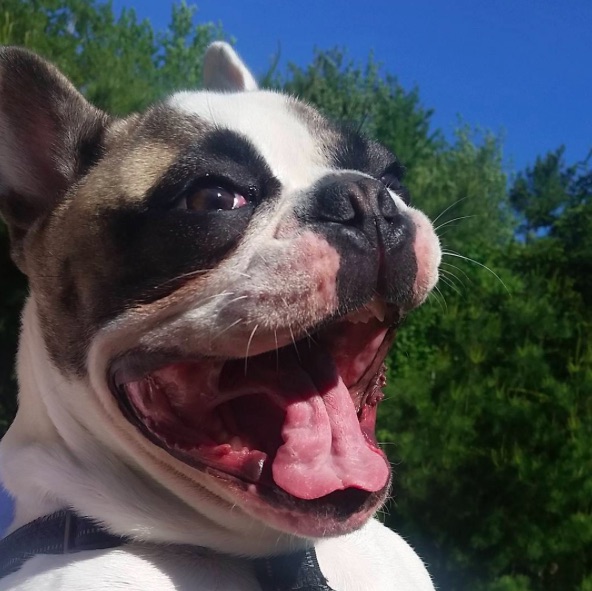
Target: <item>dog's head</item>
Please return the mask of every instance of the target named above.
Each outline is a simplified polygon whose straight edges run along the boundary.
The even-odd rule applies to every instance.
[[[383,362],[402,317],[424,300],[435,284],[441,251],[429,220],[412,206],[401,182],[402,167],[391,152],[352,129],[332,123],[307,104],[278,93],[258,90],[254,79],[230,47],[219,42],[209,48],[204,67],[207,91],[178,93],[142,114],[116,121],[89,105],[56,69],[23,49],[0,49],[0,209],[10,228],[14,259],[29,278],[41,335],[53,369],[77,391],[51,403],[69,407],[69,418],[85,427],[87,437],[100,443],[183,498],[188,505],[232,508],[278,531],[312,537],[345,533],[361,525],[383,502],[390,483],[390,466],[375,439],[375,421],[385,379]],[[81,441],[69,441],[67,426],[57,426],[73,451]]]

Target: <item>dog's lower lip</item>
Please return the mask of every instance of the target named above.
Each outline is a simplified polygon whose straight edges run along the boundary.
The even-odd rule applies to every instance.
[[[233,482],[235,486],[272,504],[297,507],[297,511],[305,513],[319,507],[327,497],[330,503],[338,502],[340,497],[352,499],[346,493],[349,488],[325,496],[322,487],[314,487],[309,499],[289,476],[287,489],[293,486],[300,499],[277,487],[272,470],[275,456],[282,445],[282,425],[285,419],[285,401],[270,384],[266,392],[263,378],[270,374],[271,360],[268,364],[259,359],[269,355],[287,356],[289,366],[294,363],[294,354],[285,348],[277,351],[247,359],[254,373],[255,387],[244,378],[244,360],[192,359],[179,362],[174,352],[159,353],[156,364],[149,356],[134,353],[127,364],[125,357],[113,364],[110,373],[112,385],[123,413],[147,438],[179,460],[213,476]],[[376,393],[384,383],[383,360],[394,335],[394,329],[389,330],[381,323],[373,321],[353,328],[342,322],[336,323],[336,329],[324,329],[316,336],[330,346],[341,347],[351,333],[371,343],[370,353],[350,347],[345,353],[359,357],[358,362],[366,364],[363,371],[358,370],[348,384],[363,439],[379,454],[374,434],[376,404],[382,398]],[[175,400],[168,383],[165,387],[149,380],[158,380],[160,370],[190,372],[190,378],[196,375],[203,363],[216,375],[216,400],[208,400],[208,392],[203,392],[197,387],[190,392],[191,400],[181,395],[181,400]],[[245,409],[254,406],[275,425],[258,438],[253,418],[243,421],[236,430],[229,429],[224,413],[233,417],[253,414]],[[377,476],[368,491],[358,490],[355,506],[367,506],[359,496],[380,502],[389,478]],[[348,364],[351,358],[342,359],[337,356],[336,366],[346,373],[352,370]],[[146,389],[153,386],[158,397],[151,402]],[[199,396],[205,396],[205,405],[200,406]],[[223,428],[215,423],[224,418]],[[179,378],[176,385],[184,383],[185,378]],[[179,407],[169,411],[171,403]],[[245,384],[243,390],[236,383]],[[302,340],[298,346],[306,346]]]

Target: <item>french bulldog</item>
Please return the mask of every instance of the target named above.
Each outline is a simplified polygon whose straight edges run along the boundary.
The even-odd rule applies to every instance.
[[[392,470],[375,437],[376,414],[385,382],[385,356],[405,315],[424,301],[436,283],[441,254],[438,240],[428,217],[410,205],[400,162],[389,150],[350,127],[330,121],[305,102],[278,92],[259,90],[253,76],[228,43],[214,42],[206,52],[203,90],[178,92],[142,113],[118,120],[92,106],[52,64],[21,48],[0,48],[0,211],[9,229],[13,259],[29,279],[30,293],[24,309],[18,359],[19,410],[0,446],[0,479],[14,500],[14,519],[7,533],[26,541],[26,526],[66,508],[122,540],[120,546],[66,554],[35,553],[0,581],[0,589],[14,591],[197,590],[262,590],[252,560],[313,548],[327,588],[337,591],[426,591],[434,588],[423,562],[402,538],[373,518],[388,496]]]

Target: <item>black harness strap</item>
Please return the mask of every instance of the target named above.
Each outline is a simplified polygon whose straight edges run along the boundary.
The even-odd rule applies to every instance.
[[[68,554],[90,550],[111,548],[120,546],[126,543],[126,539],[109,533],[92,521],[67,510],[63,510],[47,516],[42,517],[18,529],[0,541],[0,579],[16,571],[29,559],[36,555],[43,554]]]
[[[309,549],[297,553],[269,558],[254,560],[258,580],[265,591],[333,591],[328,584],[320,569],[314,549]]]
[[[28,560],[34,556],[44,554],[69,554],[92,550],[116,548],[129,542],[126,538],[111,534],[91,520],[77,515],[70,510],[63,510],[38,519],[20,528],[0,541],[0,579],[14,573]],[[319,567],[314,548],[287,555],[253,560],[256,574],[263,591],[333,591],[329,586]]]

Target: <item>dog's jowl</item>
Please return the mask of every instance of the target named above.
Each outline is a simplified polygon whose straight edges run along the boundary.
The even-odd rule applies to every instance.
[[[376,414],[385,382],[384,360],[404,316],[424,300],[437,281],[440,249],[430,221],[410,204],[399,161],[387,149],[353,130],[330,121],[296,98],[258,89],[254,78],[228,44],[214,43],[205,55],[205,91],[179,92],[141,114],[118,120],[92,107],[51,64],[17,47],[0,49],[0,211],[10,230],[13,259],[29,279],[30,293],[24,312],[18,364],[19,408],[16,420],[0,444],[0,479],[15,501],[15,519],[0,546],[0,589],[30,591],[332,589],[336,591],[422,591],[434,588],[420,559],[402,539],[373,518],[392,486],[390,466],[375,438]]]

